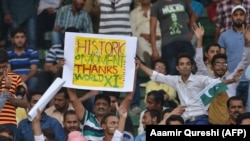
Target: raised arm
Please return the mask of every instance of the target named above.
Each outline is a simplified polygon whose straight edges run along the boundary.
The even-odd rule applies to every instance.
[[[67,89],[69,96],[70,101],[72,104],[76,112],[77,116],[79,120],[82,120],[83,117],[85,112],[85,109],[83,105],[78,98],[75,90],[71,88],[67,88]]]
[[[35,118],[33,119],[32,124],[32,128],[34,135],[34,141],[44,141],[44,136],[42,132],[42,130],[40,124],[41,116],[42,112],[38,109],[37,110],[37,114]]]
[[[243,51],[242,58],[240,62],[235,69],[231,76],[232,76],[232,83],[237,82],[238,82],[238,81],[246,69],[247,67],[250,63],[250,57],[249,59],[250,51],[250,26],[246,26],[248,27],[243,26],[243,31],[245,43],[245,46]]]
[[[132,92],[127,92],[125,97],[121,103],[121,104],[128,112],[131,103],[133,99],[135,93],[137,77],[137,73],[139,68],[139,61],[135,61],[136,67],[134,77],[133,88]]]
[[[117,104],[116,103],[116,108],[118,112],[119,116],[119,123],[117,128],[111,140],[112,141],[122,141],[123,139],[123,134],[125,126],[125,124],[127,116],[127,112],[126,108],[125,108],[121,105],[119,108]]]
[[[146,66],[142,63],[141,62],[137,57],[136,59],[135,59],[138,64],[140,69],[145,72],[148,76],[152,76],[153,72],[153,70]]]
[[[90,91],[86,93],[79,98],[80,101],[83,102],[87,100],[91,97],[96,95],[100,92],[96,90],[90,90]]]
[[[249,59],[250,51],[250,26],[245,27],[243,24],[243,29],[244,39],[245,43],[244,41],[244,48],[241,61],[240,62],[237,66],[235,70],[236,72],[239,69],[245,69],[250,63],[250,57]]]
[[[159,53],[156,46],[156,31],[157,21],[157,17],[153,16],[151,16],[150,19],[150,39],[152,50],[152,59],[154,59],[154,60],[159,58]]]
[[[119,121],[118,128],[117,129],[121,132],[123,132],[125,127],[125,123],[127,116],[127,110],[125,107],[124,108],[122,104],[119,108],[117,104],[116,103],[116,108],[118,112],[119,116]]]
[[[205,31],[203,26],[199,24],[200,25],[196,25],[196,23],[193,28],[194,33],[197,38],[197,43],[196,52],[195,59],[194,59],[196,63],[197,67],[197,74],[204,75],[208,75],[208,71],[205,64],[203,60],[203,47],[202,49],[203,39],[204,33]]]

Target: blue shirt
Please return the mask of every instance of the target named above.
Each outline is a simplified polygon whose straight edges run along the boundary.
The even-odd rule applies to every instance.
[[[55,137],[55,141],[65,141],[66,139],[65,133],[63,128],[62,126],[57,119],[54,118],[49,116],[44,113],[40,122],[41,128],[43,129],[47,128],[51,128],[54,132]],[[32,128],[32,122],[27,119],[25,119],[21,121],[18,126],[16,136],[17,134],[16,141],[32,141],[34,140],[34,136]]]
[[[233,29],[229,29],[226,31],[221,33],[221,34],[218,40],[218,44],[224,49],[225,49],[227,57],[228,70],[230,73],[234,72],[234,71],[239,63],[241,61],[244,48],[245,44],[244,46],[245,39],[244,41],[244,36],[242,32],[237,32]],[[244,74],[239,81],[247,81]]]
[[[137,137],[136,135],[135,141],[146,141],[146,132],[142,132],[144,133],[138,135]]]
[[[53,45],[49,50],[46,57],[45,61],[46,63],[50,63],[57,64],[57,62],[59,59],[63,59],[64,57],[64,50],[62,46],[63,45],[57,44],[59,45]]]
[[[31,65],[38,65],[39,62],[38,55],[37,51],[32,49],[26,49],[21,55],[15,54],[17,53],[13,50],[9,50],[8,52],[9,58],[9,63],[11,67],[12,72],[13,72],[20,75],[24,74],[28,74],[30,73],[30,69]]]

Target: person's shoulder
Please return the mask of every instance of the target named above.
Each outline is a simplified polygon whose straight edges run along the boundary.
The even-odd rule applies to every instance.
[[[236,32],[232,29],[228,29],[223,31],[220,33],[220,36],[227,36],[229,34],[234,34]]]
[[[148,85],[152,84],[155,84],[156,82],[152,80],[150,80],[146,82],[146,85],[150,86]]]
[[[134,15],[135,17],[135,13],[136,14],[140,11],[141,7],[142,6],[139,6],[135,8],[129,13],[133,16]]]
[[[25,125],[27,125],[30,121],[29,122],[28,118],[24,118],[26,119],[21,120],[18,125],[19,129],[20,128]]]
[[[9,77],[10,75],[12,79],[13,77],[16,78],[14,77],[18,78],[21,76],[16,73],[12,72],[8,72],[7,74]]]
[[[45,115],[46,121],[53,123],[55,125],[57,123],[61,124],[60,123],[56,118],[55,118],[49,115],[45,114],[44,117]]]
[[[35,49],[34,49],[29,48],[25,49],[25,52],[29,54],[36,53],[37,53],[37,50]]]
[[[63,48],[61,44],[58,44],[51,46],[49,50],[49,51],[58,50],[63,50]]]
[[[45,110],[46,115],[47,114],[50,115],[50,113],[51,113],[56,109],[54,105],[53,105],[49,107]]]
[[[72,5],[73,4],[67,4],[69,5],[65,5],[59,8],[57,12],[61,12],[66,10],[70,10]]]
[[[135,137],[135,141],[140,141],[144,138],[142,137],[145,137],[145,132],[144,132],[140,134]]]

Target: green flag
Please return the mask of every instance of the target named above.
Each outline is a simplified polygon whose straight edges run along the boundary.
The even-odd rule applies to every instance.
[[[215,81],[209,85],[199,93],[199,97],[202,102],[203,103],[205,107],[209,107],[208,106],[215,97],[222,92],[224,92],[228,89],[227,85],[219,80],[217,80]]]

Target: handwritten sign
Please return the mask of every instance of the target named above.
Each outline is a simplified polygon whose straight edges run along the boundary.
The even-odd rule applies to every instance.
[[[66,81],[65,86],[70,87],[84,89],[104,90],[119,91],[132,91],[133,86],[134,74],[135,67],[134,60],[136,49],[136,37],[119,36],[115,36],[94,34],[70,33],[66,33],[65,37],[65,49],[64,56],[66,60],[66,63],[63,69],[63,77]]]

